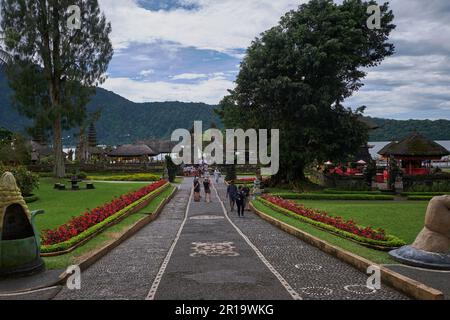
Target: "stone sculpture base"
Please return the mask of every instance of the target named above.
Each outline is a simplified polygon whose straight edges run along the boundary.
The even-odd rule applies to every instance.
[[[430,269],[443,270],[450,270],[450,254],[434,253],[416,249],[411,246],[404,246],[400,248],[389,252],[389,255],[396,260],[403,263],[408,265]]]

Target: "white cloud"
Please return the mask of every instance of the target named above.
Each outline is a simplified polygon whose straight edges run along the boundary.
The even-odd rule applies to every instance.
[[[143,82],[134,80],[127,78],[109,78],[103,86],[105,89],[110,90],[126,98],[135,102],[150,102],[175,101],[175,100],[187,102],[203,102],[211,104],[217,104],[227,93],[227,88],[234,88],[233,82],[219,77],[208,79],[195,84],[184,84],[160,81],[152,82]]]
[[[141,76],[146,77],[150,75],[155,73],[156,72],[152,69],[148,69],[146,70],[142,70],[140,73]]]
[[[200,6],[197,10],[176,9],[168,11],[161,10],[157,11],[151,11],[141,7],[133,0],[100,0],[101,7],[113,27],[112,38],[115,49],[128,47],[131,42],[146,43],[152,43],[159,40],[174,42],[186,46],[190,46],[203,49],[211,49],[223,52],[232,51],[237,48],[246,48],[255,37],[265,30],[276,24],[284,13],[306,1],[303,0],[244,0],[202,0],[190,1]]]
[[[188,73],[185,73],[177,75],[170,77],[174,80],[194,80],[199,79],[206,78],[209,76],[206,74]]]

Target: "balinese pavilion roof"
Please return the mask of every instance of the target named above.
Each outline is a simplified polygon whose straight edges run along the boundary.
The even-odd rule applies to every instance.
[[[154,151],[148,146],[144,144],[136,144],[134,145],[128,144],[120,146],[118,148],[112,151],[108,154],[108,156],[113,157],[133,157],[150,156],[154,156],[158,154]]]
[[[407,157],[423,157],[440,158],[450,154],[448,150],[439,144],[433,141],[426,138],[417,132],[412,132],[409,136],[402,140],[398,142],[392,142],[379,151],[379,154],[386,157],[388,156]]]
[[[140,141],[139,140],[138,144],[144,144],[151,148],[152,150],[158,154],[167,154],[172,153],[173,146],[174,147],[177,143],[178,142],[173,142],[169,140],[155,139],[148,139]]]

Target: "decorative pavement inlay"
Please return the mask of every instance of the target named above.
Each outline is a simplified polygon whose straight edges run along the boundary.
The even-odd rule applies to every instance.
[[[189,219],[192,220],[217,220],[224,219],[224,217],[223,216],[213,215],[200,215],[198,216],[194,216]]]
[[[192,249],[194,252],[190,254],[191,257],[208,256],[214,257],[218,256],[222,256],[235,257],[240,254],[234,251],[235,247],[233,242],[223,242],[219,243],[207,242],[206,243],[200,242],[194,242]]]
[[[300,289],[304,294],[314,296],[328,296],[332,294],[333,294],[333,290],[329,288],[325,287],[306,287]]]
[[[367,287],[366,285],[348,285],[343,288],[348,292],[355,293],[353,294],[368,295],[374,294],[378,291],[376,289]]]

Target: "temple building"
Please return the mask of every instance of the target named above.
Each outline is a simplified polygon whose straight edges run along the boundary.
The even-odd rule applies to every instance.
[[[125,144],[127,145],[122,145],[108,153],[108,157],[111,163],[115,163],[138,164],[142,164],[149,163],[152,157],[159,155],[148,146],[144,144],[134,144],[136,145],[129,144]]]
[[[439,144],[426,138],[417,132],[413,132],[409,136],[402,140],[397,142],[391,142],[378,152],[382,156],[390,161],[394,159],[397,161],[399,166],[403,171],[407,175],[413,176],[418,175],[426,175],[431,173],[431,164],[432,160],[439,160],[450,154],[448,150]]]

